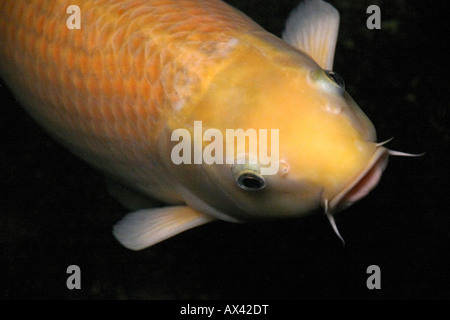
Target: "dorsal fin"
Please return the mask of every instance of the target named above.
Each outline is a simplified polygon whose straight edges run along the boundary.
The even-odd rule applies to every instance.
[[[285,30],[283,33],[283,39],[296,48],[308,54],[325,70],[332,70],[339,26],[339,12],[331,5],[321,0],[306,0],[297,7],[291,14],[287,21]]]

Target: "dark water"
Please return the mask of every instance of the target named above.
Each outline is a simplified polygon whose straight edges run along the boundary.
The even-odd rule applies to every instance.
[[[379,186],[368,197],[337,216],[337,223],[348,244],[343,248],[322,214],[303,219],[263,224],[237,225],[219,222],[187,232],[141,252],[132,252],[120,246],[111,235],[111,226],[127,212],[104,191],[102,176],[73,156],[47,136],[22,110],[5,87],[0,87],[1,178],[0,217],[0,298],[101,299],[367,299],[409,299],[450,298],[450,263],[449,154],[450,132],[449,111],[448,53],[443,49],[449,35],[448,20],[438,1],[347,1],[332,1],[341,13],[341,27],[334,68],[345,79],[350,93],[375,124],[381,141],[396,136],[390,148],[411,152],[427,152],[423,158],[393,158]],[[283,0],[229,0],[274,34],[280,35],[287,16],[298,2]],[[66,288],[66,268],[72,264],[80,266],[82,273],[82,290],[71,291]],[[366,8],[373,3],[379,5],[382,12],[382,30],[366,29]],[[376,264],[381,268],[381,290],[367,290],[367,267]]]

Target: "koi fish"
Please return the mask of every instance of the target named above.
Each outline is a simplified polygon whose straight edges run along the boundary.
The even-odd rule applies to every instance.
[[[233,222],[243,222],[264,219],[301,217],[322,207],[339,237],[333,215],[367,195],[377,185],[390,155],[408,155],[386,149],[382,143],[377,143],[374,126],[345,90],[344,82],[332,69],[340,15],[331,5],[320,0],[305,0],[289,17],[282,39],[269,33],[241,12],[218,0],[77,0],[80,29],[67,27],[72,0],[1,0],[0,5],[0,75],[27,112],[53,137],[108,178],[108,190],[131,212],[115,225],[113,233],[124,246],[133,250],[143,249],[182,232],[218,219]],[[267,165],[246,144],[246,136],[235,144],[209,154],[224,162],[174,163],[173,152],[186,137],[173,134],[179,129],[193,137],[194,143],[200,143],[200,153],[211,145],[214,137],[205,135],[208,129],[216,129],[225,136],[228,129],[278,130],[278,139],[259,145],[259,151],[279,155],[275,160],[275,174],[262,174]],[[195,132],[195,121],[201,121],[202,131]],[[181,148],[179,154],[185,157],[192,149]],[[231,162],[225,155],[232,154]]]

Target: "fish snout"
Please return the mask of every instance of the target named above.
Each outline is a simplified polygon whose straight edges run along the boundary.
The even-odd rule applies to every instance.
[[[326,213],[333,214],[347,208],[364,197],[378,185],[382,174],[387,165],[389,153],[387,148],[382,147],[378,147],[365,169],[356,176],[346,187],[330,200],[324,198]]]

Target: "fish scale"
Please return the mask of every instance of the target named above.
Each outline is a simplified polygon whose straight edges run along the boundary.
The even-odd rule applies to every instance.
[[[169,116],[175,106],[179,108],[199,85],[193,79],[207,78],[208,67],[213,65],[215,54],[220,55],[220,43],[226,43],[230,36],[225,34],[238,28],[247,30],[259,28],[247,18],[220,1],[141,1],[137,0],[99,1],[79,0],[77,4],[81,10],[81,30],[69,30],[66,26],[66,21],[69,16],[66,11],[71,2],[42,0],[25,1],[5,0],[0,5],[0,70],[7,83],[32,116],[56,138],[81,157],[102,170],[122,177],[131,184],[142,183],[142,177],[147,176],[149,185],[154,179],[161,180],[147,160],[151,155],[165,118]],[[122,172],[126,162],[141,167],[134,178],[130,176],[130,170]],[[220,31],[222,40],[206,39],[206,32]],[[111,167],[105,168],[104,164],[107,159]],[[115,159],[118,165],[114,165],[111,159]]]

